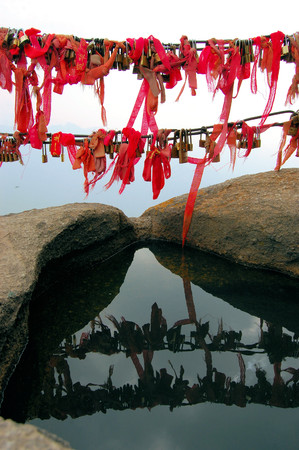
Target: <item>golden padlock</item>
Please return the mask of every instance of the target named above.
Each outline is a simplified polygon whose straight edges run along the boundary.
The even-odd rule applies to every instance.
[[[152,135],[148,137],[147,140],[147,145],[146,156],[150,153],[151,149],[151,147],[153,140],[153,135]]]
[[[109,145],[109,158],[112,159],[114,158],[114,150],[115,146],[113,142]]]
[[[179,162],[180,164],[185,163],[187,163],[188,159],[188,152],[187,137],[187,133],[185,129],[181,129],[180,131],[179,152]]]
[[[253,139],[253,143],[252,148],[259,148],[261,147],[261,143],[260,132],[258,129],[255,134]]]
[[[206,143],[206,152],[209,156],[209,158],[213,160],[211,161],[214,163],[220,162],[220,154],[217,154],[214,158],[214,150],[216,146],[216,142],[212,140],[211,140],[210,136],[209,136]]]
[[[48,161],[48,159],[46,151],[46,144],[43,144],[42,149],[42,163],[47,163]]]
[[[21,44],[22,46],[30,43],[30,41],[27,35],[22,32],[20,32],[19,35],[20,46]]]
[[[120,71],[123,70],[123,61],[124,57],[122,49],[119,49],[116,57],[118,70]]]
[[[250,62],[254,62],[255,59],[253,49],[253,43],[252,39],[249,39],[249,48]]]
[[[291,125],[287,133],[287,135],[294,136],[296,136],[297,133],[298,127]]]
[[[191,130],[190,128],[187,132],[187,137],[188,151],[193,151],[193,147],[192,136]]]
[[[207,139],[209,135],[208,131],[204,128],[200,132],[199,147],[204,148],[205,148]],[[205,139],[203,138],[203,134],[205,134]]]
[[[149,62],[146,55],[145,54],[143,49],[140,61],[140,64],[141,66],[149,68]]]
[[[178,141],[178,140],[180,136],[180,132],[179,130],[175,130],[173,140],[173,144],[171,150],[171,158],[179,158],[179,149],[180,145]]]

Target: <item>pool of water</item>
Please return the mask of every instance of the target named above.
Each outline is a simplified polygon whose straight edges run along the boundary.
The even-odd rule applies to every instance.
[[[98,448],[111,449],[127,448],[134,449],[250,449],[254,448],[293,449],[298,447],[299,393],[298,337],[299,327],[298,282],[278,274],[241,267],[211,255],[161,243],[153,243],[143,247],[130,247],[100,265],[63,270],[63,264],[57,266],[48,281],[48,289],[37,289],[31,305],[29,343],[6,390],[0,412],[2,416],[23,423],[27,422],[54,433],[69,442],[74,449],[85,450]]]

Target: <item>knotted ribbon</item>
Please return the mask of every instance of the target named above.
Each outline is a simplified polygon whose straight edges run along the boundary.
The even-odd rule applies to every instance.
[[[143,174],[143,178],[145,181],[152,182],[153,200],[157,199],[161,191],[165,184],[165,179],[168,179],[171,175],[170,159],[171,157],[171,149],[167,142],[167,137],[172,130],[159,130],[157,136],[157,143],[152,142],[151,148],[147,155],[145,160]]]

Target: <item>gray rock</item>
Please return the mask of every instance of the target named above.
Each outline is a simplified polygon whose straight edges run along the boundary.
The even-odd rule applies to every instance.
[[[57,265],[62,257],[68,256],[69,265],[83,263],[84,259],[95,262],[104,260],[135,240],[136,236],[132,224],[120,210],[99,204],[74,204],[63,206],[29,211],[0,217],[0,271],[1,275],[0,300],[0,393],[3,391],[9,375],[17,363],[27,338],[27,327],[28,305],[39,275],[42,269],[49,262],[57,259]]]
[[[28,424],[25,425],[21,424],[17,424],[10,420],[4,420],[0,417],[0,446],[1,450],[42,450],[58,450],[69,449],[71,448],[68,443],[64,441],[52,434]]]
[[[279,172],[270,172],[240,177],[223,183],[199,190],[196,201],[186,245],[216,254],[241,264],[278,271],[295,277],[299,277],[299,169],[286,169]],[[139,235],[146,239],[161,239],[178,243],[182,241],[183,216],[188,195],[184,195],[172,199],[155,207],[149,209],[136,221],[139,231]]]
[[[42,269],[50,262],[59,266],[63,260],[63,267],[100,262],[108,258],[121,249],[137,241],[164,240],[181,244],[184,212],[188,194],[172,199],[147,210],[141,217],[128,219],[119,209],[99,204],[74,204],[40,210],[35,210],[0,217],[0,267],[1,275],[0,298],[0,401],[7,382],[25,346],[28,334],[28,305]],[[295,278],[299,278],[299,169],[284,169],[279,172],[271,172],[241,177],[227,182],[200,190],[197,197],[186,245],[209,252],[245,265],[281,272]],[[57,442],[39,445],[42,435],[31,426],[18,426],[6,421],[0,421],[0,443],[5,442],[7,432],[12,446],[0,448],[59,448]],[[28,439],[32,434],[33,440],[29,446],[20,446],[21,439]]]

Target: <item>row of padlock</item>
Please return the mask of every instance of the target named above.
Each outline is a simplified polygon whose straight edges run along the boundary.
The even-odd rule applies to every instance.
[[[238,132],[236,136],[237,142],[237,148],[242,149],[248,149],[248,139],[246,135],[245,137],[242,133]],[[252,149],[261,147],[261,142],[260,133],[258,130],[255,134],[254,132],[252,143]]]
[[[6,151],[1,151],[0,149],[0,162],[12,162],[17,161],[20,159],[18,154],[16,152]]]
[[[255,62],[254,61],[253,42],[251,38],[246,40],[239,40],[235,41],[235,46],[239,47],[239,51],[241,58],[241,65],[244,65],[251,62]]]
[[[47,145],[44,141],[42,148],[42,163],[46,163],[48,162],[48,158],[46,146]],[[58,155],[52,155],[52,157],[57,158],[57,157],[61,159],[61,162],[64,162],[64,150],[63,145],[61,149],[61,153],[58,157]]]
[[[191,134],[191,130],[181,129],[179,130],[175,130],[173,139],[173,143],[171,151],[171,158],[178,158],[180,164],[185,163],[187,163],[188,159],[188,152],[193,150],[193,146]]]

